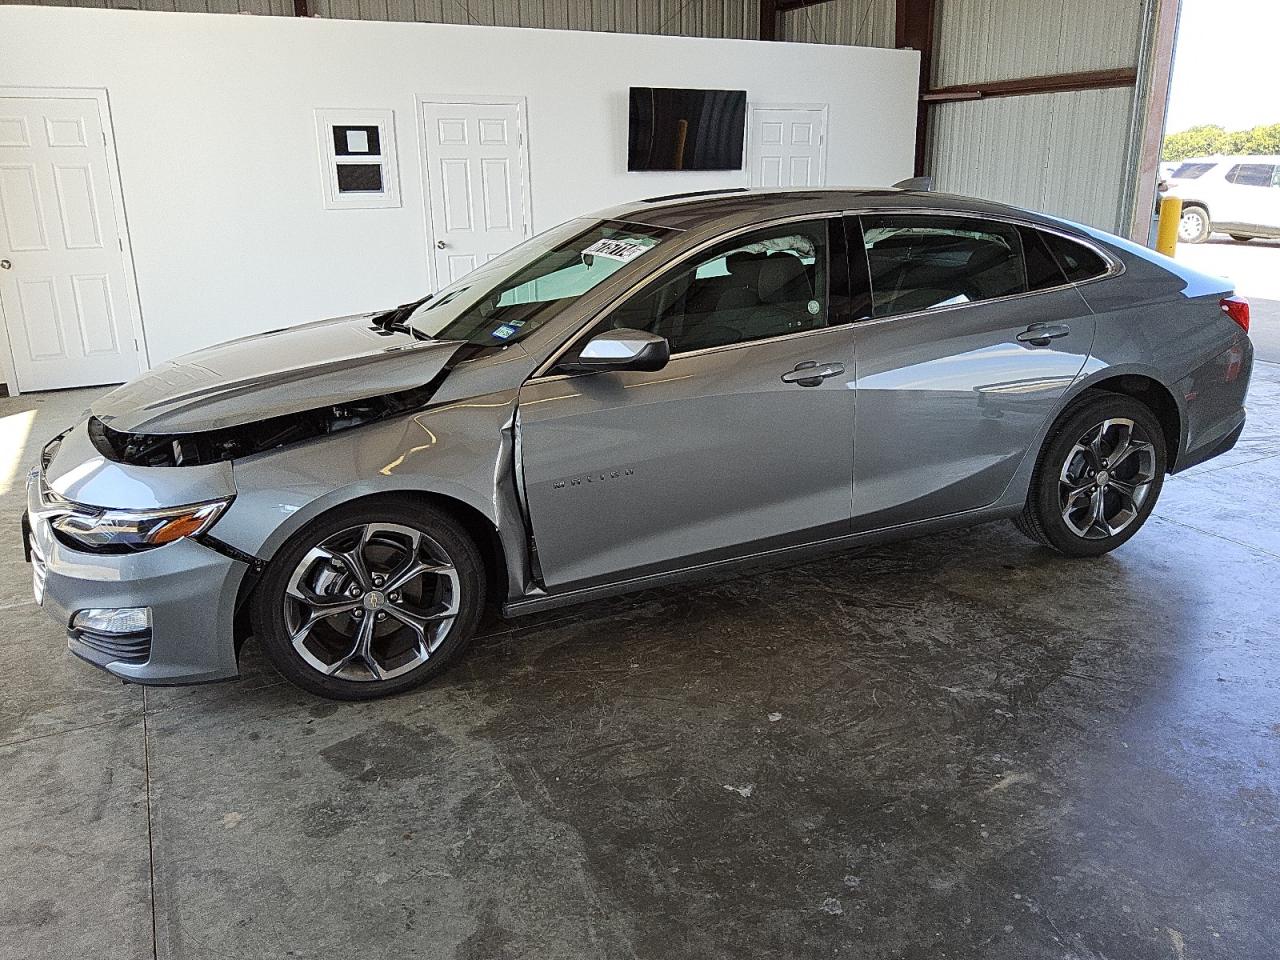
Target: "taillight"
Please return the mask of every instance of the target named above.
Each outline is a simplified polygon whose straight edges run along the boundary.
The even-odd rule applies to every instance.
[[[1250,307],[1248,301],[1241,297],[1233,295],[1220,299],[1220,306],[1223,312],[1241,328],[1244,332],[1248,333],[1250,326]]]

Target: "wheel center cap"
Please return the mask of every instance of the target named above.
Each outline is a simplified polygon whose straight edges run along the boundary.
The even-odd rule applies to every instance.
[[[364,594],[362,600],[362,604],[365,609],[371,611],[378,610],[386,606],[386,598],[384,592],[377,590],[371,590]]]
[[[1096,476],[1096,481],[1099,486],[1106,486],[1109,481],[1109,472],[1106,470],[1100,470]]]

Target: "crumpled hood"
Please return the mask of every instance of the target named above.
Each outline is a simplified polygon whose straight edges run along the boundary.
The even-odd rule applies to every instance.
[[[168,361],[102,397],[91,406],[91,413],[115,429],[129,433],[172,434],[214,430],[406,390],[426,384],[438,374],[463,344],[457,341],[419,341],[406,333],[381,331],[371,323],[372,313],[321,321],[231,341]]]

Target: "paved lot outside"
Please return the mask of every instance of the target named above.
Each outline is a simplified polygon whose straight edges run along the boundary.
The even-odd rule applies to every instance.
[[[1024,540],[1005,522],[703,586],[666,589],[490,627],[460,666],[424,690],[392,701],[352,705],[313,700],[280,680],[250,646],[241,682],[181,690],[125,687],[68,656],[60,629],[29,602],[29,572],[19,553],[20,474],[43,440],[80,414],[84,392],[0,400],[0,650],[0,958],[11,960],[456,958],[460,960],[906,958],[1140,960],[1276,958],[1280,936],[1280,550],[1280,366],[1258,365],[1247,434],[1233,453],[1169,481],[1154,519],[1126,548],[1096,561],[1067,561]]]
[[[1251,240],[1247,242],[1234,241],[1224,235],[1214,234],[1208,242],[1199,245],[1179,244],[1175,259],[1201,271],[1228,278],[1235,283],[1237,291],[1249,299],[1251,307],[1251,334],[1258,357],[1273,362],[1280,362],[1280,240]]]

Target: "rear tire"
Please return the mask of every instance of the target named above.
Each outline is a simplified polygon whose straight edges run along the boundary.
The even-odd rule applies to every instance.
[[[480,551],[461,525],[446,512],[408,497],[385,497],[339,507],[313,520],[287,541],[270,562],[250,604],[253,630],[268,658],[287,679],[311,693],[331,699],[367,701],[415,688],[445,669],[463,651],[474,634],[484,608],[486,580]]]
[[[1235,242],[1246,243],[1248,242],[1253,238],[1250,236],[1235,234],[1228,234]]]
[[[1178,229],[1178,239],[1182,242],[1194,244],[1203,243],[1209,238],[1212,228],[1207,209],[1199,205],[1191,204],[1183,208]]]
[[[1014,521],[1019,530],[1031,539],[1071,557],[1094,557],[1108,552],[1125,543],[1141,528],[1157,502],[1168,463],[1163,428],[1148,406],[1128,396],[1090,390],[1064,412],[1049,433],[1038,459],[1023,512]]]

